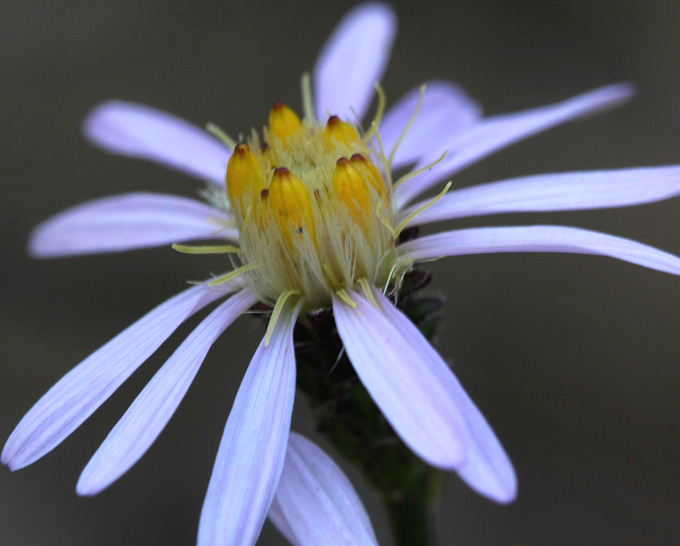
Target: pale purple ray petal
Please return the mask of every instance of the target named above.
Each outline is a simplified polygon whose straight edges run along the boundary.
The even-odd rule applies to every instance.
[[[222,290],[209,290],[202,286],[194,286],[173,297],[157,307],[92,354],[58,381],[29,411],[11,434],[2,452],[1,461],[13,471],[25,467],[55,448],[98,408],[172,333],[181,323],[194,313],[226,293]]]
[[[351,362],[365,387],[401,439],[418,455],[431,465],[452,470],[462,464],[467,456],[467,427],[455,400],[445,387],[445,376],[450,375],[450,370],[442,360],[433,362],[416,346],[403,337],[394,324],[383,312],[373,306],[363,295],[348,290],[356,305],[356,309],[334,296],[333,309],[337,328]]]
[[[268,517],[278,530],[292,546],[302,546],[297,540],[284,515],[279,505],[275,496],[270,506]]]
[[[418,225],[443,220],[498,213],[576,210],[626,206],[663,200],[680,194],[680,166],[656,167],[615,170],[542,174],[479,185],[450,192],[430,207],[411,220],[409,226]],[[403,218],[425,202],[421,202],[402,211]]]
[[[293,341],[293,328],[300,309],[291,310],[289,305],[280,315],[269,344],[261,342],[242,381],[225,428],[201,514],[198,535],[198,546],[237,545],[249,546],[255,543],[274,496],[283,467],[289,432],[295,388],[295,359]]]
[[[562,226],[540,225],[536,226],[474,228],[451,231],[423,237],[406,243],[398,247],[402,261],[421,261],[456,255],[514,252],[545,252],[589,254],[607,256],[671,274],[680,275],[680,258],[668,253],[632,240],[584,229]]]
[[[419,168],[437,159],[442,152],[449,149],[449,154],[437,165],[397,187],[394,194],[397,206],[401,208],[419,194],[470,165],[491,154],[520,140],[570,120],[617,106],[629,100],[634,95],[634,88],[629,84],[614,84],[579,95],[562,102],[512,114],[493,116],[476,125],[469,131],[454,136],[450,139],[441,143],[441,148],[433,150],[430,156],[423,158],[415,168]]]
[[[512,464],[493,431],[467,394],[454,374],[442,374],[442,383],[461,411],[468,426],[467,457],[464,463],[456,468],[456,472],[468,485],[479,493],[499,503],[507,503],[515,500],[517,489],[517,479]],[[377,290],[374,289],[374,296],[380,304],[383,311],[401,335],[412,345],[417,348],[420,354],[434,366],[443,359],[411,321]]]
[[[245,289],[224,302],[205,318],[187,338],[153,377],[109,434],[82,472],[76,488],[78,495],[95,495],[107,487],[125,473],[148,449],[166,425],[186,393],[212,344],[232,322],[255,303],[257,299],[249,290]]]
[[[155,161],[201,179],[221,186],[225,184],[226,166],[231,153],[225,145],[205,131],[175,116],[147,106],[116,100],[101,103],[90,112],[83,125],[83,132],[90,141],[109,152]]]
[[[65,210],[38,225],[31,234],[28,245],[28,252],[34,257],[43,258],[95,253],[120,251],[171,244],[190,240],[219,238],[238,241],[238,231],[233,227],[224,227],[233,224],[225,213],[209,205],[195,200],[171,195],[148,193],[130,193],[93,200]]]
[[[428,82],[424,93],[422,105],[416,118],[401,142],[394,156],[392,166],[394,170],[416,161],[438,149],[443,153],[442,143],[450,140],[454,135],[470,129],[473,124],[479,120],[482,115],[481,107],[467,95],[463,89],[453,83],[441,81]],[[420,89],[416,88],[406,95],[386,113],[383,121],[380,125],[380,135],[385,153],[389,154],[414,113],[418,100]]]
[[[375,90],[374,86],[380,80],[388,61],[397,26],[396,16],[393,10],[385,4],[372,2],[359,5],[348,12],[338,25],[320,53],[313,72],[313,80],[315,93],[316,113],[319,119],[324,119],[330,114],[354,122],[357,117],[361,119],[365,114]]]
[[[283,470],[268,517],[292,543],[299,546],[378,545],[367,514],[352,485],[332,459],[317,446],[307,439],[295,433],[290,434]]]

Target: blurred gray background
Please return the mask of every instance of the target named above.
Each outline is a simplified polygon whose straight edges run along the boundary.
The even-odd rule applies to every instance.
[[[86,144],[79,126],[90,108],[110,97],[154,105],[201,125],[211,120],[235,135],[265,124],[270,103],[280,99],[300,111],[299,76],[312,67],[321,45],[352,2],[205,2],[0,0],[0,166],[2,172],[0,298],[0,439],[2,443],[32,404],[69,369],[147,311],[211,269],[211,259],[179,255],[168,248],[38,262],[25,256],[25,242],[33,225],[70,205],[102,196],[140,190],[194,196],[201,183],[152,164],[108,155]],[[435,287],[449,297],[440,348],[505,445],[519,476],[519,500],[502,508],[474,494],[452,474],[438,510],[441,545],[612,545],[677,544],[680,515],[680,279],[606,258],[560,255],[490,255],[447,259],[434,265]],[[620,1],[459,0],[445,3],[394,2],[401,26],[383,84],[390,104],[421,81],[436,78],[460,82],[492,115],[555,102],[609,82],[634,81],[640,93],[630,105],[602,116],[563,126],[512,147],[456,176],[454,188],[531,173],[680,163],[680,2]],[[138,392],[198,320],[186,324],[79,430],[44,459],[14,474],[0,467],[0,543],[11,545],[181,545],[194,543],[201,505],[223,428],[242,375],[263,331],[262,324],[246,318],[237,322],[214,347],[175,417],[144,458],[118,482],[95,498],[78,498],[73,490],[81,469]],[[551,223],[573,225],[625,236],[680,254],[680,200],[631,208],[576,213],[509,215],[453,223],[449,226]],[[382,545],[392,543],[379,501],[350,468],[349,473],[369,511]],[[294,429],[314,437],[303,398],[297,398]],[[266,523],[259,544],[284,544],[275,529]]]

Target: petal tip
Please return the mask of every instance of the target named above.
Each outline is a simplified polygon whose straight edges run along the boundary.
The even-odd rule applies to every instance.
[[[87,467],[86,468],[81,475],[76,485],[75,491],[78,496],[85,497],[95,496],[107,487],[99,483],[92,479],[91,474],[85,474]]]
[[[10,471],[14,471],[13,465],[11,459],[11,457],[8,452],[7,446],[6,445],[4,450],[3,448],[2,454],[0,456],[0,463],[8,467]]]
[[[25,252],[32,258],[38,259],[50,257],[49,244],[45,244],[42,230],[38,227],[31,231],[26,245]]]
[[[512,503],[516,500],[518,492],[518,486],[516,477],[513,473],[513,478],[511,482],[507,484],[504,484],[502,488],[495,494],[490,496],[491,500],[492,500],[499,504],[503,505],[507,505]]]
[[[0,462],[6,466],[7,466],[9,470],[13,472],[21,469],[31,464],[34,460],[26,460],[26,457],[21,457],[21,453],[17,453],[16,450],[7,449],[7,445],[0,456]]]
[[[100,145],[100,142],[103,136],[103,129],[108,117],[127,106],[132,106],[123,101],[111,99],[103,102],[92,108],[88,113],[81,125],[81,131],[87,140],[94,144]]]

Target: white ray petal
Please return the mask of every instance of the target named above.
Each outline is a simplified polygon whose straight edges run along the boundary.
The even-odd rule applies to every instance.
[[[290,434],[283,470],[269,514],[270,519],[292,543],[301,546],[378,545],[367,513],[352,485],[334,461],[317,446],[307,439],[295,433]]]
[[[330,114],[352,122],[363,117],[367,110],[375,91],[374,86],[380,80],[388,61],[397,26],[396,16],[393,10],[385,4],[377,3],[366,3],[358,6],[348,12],[338,25],[322,50],[317,60],[313,75],[317,117],[323,120]]]
[[[90,112],[83,125],[83,132],[90,141],[107,151],[124,155],[151,160],[220,186],[225,184],[226,167],[231,151],[222,143],[207,132],[175,116],[147,106],[116,100],[101,103]]]
[[[603,171],[593,171],[543,174],[484,184],[450,192],[434,204],[409,222],[409,227],[437,221],[481,215],[517,212],[538,212],[619,207],[653,202],[680,195],[680,165]],[[407,208],[402,213],[403,218],[426,202],[422,202]]]
[[[393,159],[392,167],[396,169],[417,161],[435,149],[440,149],[442,143],[450,140],[455,135],[470,129],[474,123],[478,122],[482,115],[481,107],[467,95],[463,89],[453,83],[442,81],[433,81],[427,83],[419,113],[398,147]],[[380,126],[380,135],[385,153],[389,154],[415,111],[418,100],[420,89],[416,88],[411,91],[396,104],[388,110]]]
[[[350,360],[365,387],[401,439],[418,455],[431,465],[441,468],[454,469],[465,461],[468,448],[466,442],[467,428],[456,402],[444,386],[445,376],[452,373],[442,360],[434,362],[427,359],[420,349],[405,339],[381,310],[377,309],[360,294],[347,290],[356,305],[355,309],[334,296],[333,307],[336,325]]]
[[[65,210],[38,225],[32,232],[28,245],[28,251],[32,256],[41,258],[58,257],[91,253],[111,252],[165,245],[192,240],[217,238],[238,241],[238,232],[235,228],[224,226],[233,224],[225,213],[207,204],[190,199],[171,195],[148,193],[130,193],[93,200]]]
[[[153,377],[109,434],[82,472],[76,488],[78,495],[95,495],[107,487],[125,473],[144,454],[167,424],[186,393],[211,346],[230,324],[258,300],[247,288],[229,299],[207,316],[187,338]]]
[[[510,460],[493,431],[480,412],[469,397],[454,374],[450,373],[441,375],[442,383],[455,401],[468,426],[467,455],[465,462],[455,469],[458,474],[468,485],[479,493],[499,503],[507,503],[515,500],[517,489],[517,478]],[[432,366],[438,366],[437,362],[442,361],[441,357],[412,322],[381,293],[374,289],[374,296],[380,304],[383,311],[404,339],[417,349],[419,354],[430,361]]]
[[[671,254],[635,241],[598,232],[573,227],[561,226],[540,225],[534,226],[474,228],[450,231],[424,237],[405,243],[398,248],[402,260],[411,261],[420,261],[434,259],[446,256],[511,252],[545,252],[590,254],[607,256],[660,271],[680,275],[680,258]]]
[[[562,102],[517,113],[490,117],[473,126],[472,130],[454,135],[448,141],[442,142],[440,148],[432,150],[430,156],[423,158],[415,168],[419,168],[430,163],[439,157],[443,151],[449,150],[449,154],[439,164],[407,181],[395,189],[394,197],[396,205],[401,208],[418,195],[436,184],[489,155],[520,140],[570,120],[617,106],[629,100],[634,95],[634,88],[629,84],[616,84],[594,90],[571,98]]]
[[[293,341],[293,329],[300,307],[293,310],[288,305],[280,315],[268,345],[261,342],[242,381],[224,431],[201,514],[198,535],[198,546],[238,545],[247,546],[255,543],[274,496],[283,467],[290,426],[295,388],[295,359]]]
[[[172,333],[185,320],[194,313],[226,293],[228,286],[223,284],[221,291],[211,291],[202,286],[194,286],[173,297],[157,307],[92,354],[58,381],[27,413],[11,434],[2,452],[1,461],[12,470],[17,470],[32,463],[56,447],[98,408]]]

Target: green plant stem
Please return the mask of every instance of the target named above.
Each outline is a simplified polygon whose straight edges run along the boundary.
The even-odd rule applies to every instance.
[[[429,495],[427,484],[422,480],[417,485],[397,498],[393,495],[388,497],[384,497],[383,501],[388,513],[394,540],[396,546],[434,546],[438,543],[437,539],[432,510],[432,504],[428,499]]]

